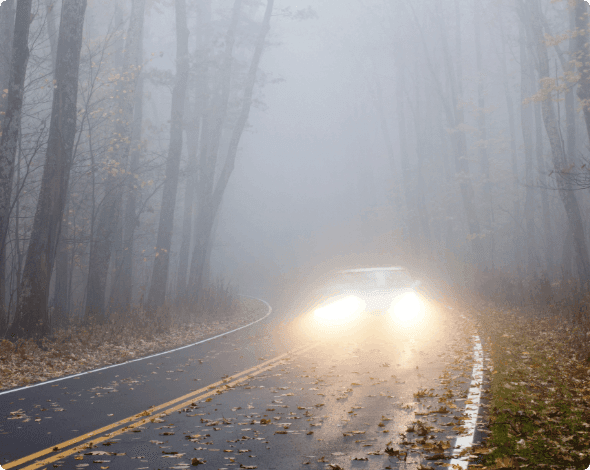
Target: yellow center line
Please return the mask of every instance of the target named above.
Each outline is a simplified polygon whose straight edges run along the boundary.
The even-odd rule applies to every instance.
[[[175,399],[149,409],[111,424],[48,448],[3,465],[3,468],[7,470],[26,463],[52,452],[58,451],[75,444],[101,434],[108,430],[122,426],[123,427],[103,437],[93,440],[91,444],[99,443],[150,421],[153,414],[157,411],[173,406],[159,414],[164,415],[180,409],[188,405],[195,400],[200,400],[215,394],[220,390],[220,386],[230,387],[248,378],[252,377],[277,366],[279,362],[287,356],[301,354],[319,344],[315,343],[283,354],[227,378]],[[70,455],[80,450],[87,449],[90,442],[55,455],[26,467],[21,470],[35,469]],[[177,404],[180,400],[183,403]]]

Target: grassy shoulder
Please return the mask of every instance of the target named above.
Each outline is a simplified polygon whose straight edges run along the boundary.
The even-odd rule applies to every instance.
[[[490,434],[479,454],[479,463],[471,467],[492,469],[509,468],[531,468],[586,469],[590,463],[590,362],[580,359],[579,336],[579,330],[566,326],[563,318],[558,316],[542,317],[527,314],[520,310],[505,310],[490,306],[479,309],[476,316],[482,335],[485,339],[485,352],[492,364],[491,385],[488,396],[486,419]]]
[[[241,297],[230,305],[225,305],[223,309],[215,310],[172,313],[169,317],[169,327],[163,332],[140,310],[134,310],[127,315],[114,317],[104,325],[85,325],[73,322],[68,328],[56,329],[51,337],[43,339],[39,344],[33,341],[18,340],[15,344],[5,339],[0,341],[0,390],[24,386],[131,360],[183,346],[220,334],[250,323],[264,316],[267,312],[267,307],[262,301]]]

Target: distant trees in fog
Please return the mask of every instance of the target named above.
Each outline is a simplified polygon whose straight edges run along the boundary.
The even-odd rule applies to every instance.
[[[173,10],[158,1],[139,0],[98,2],[73,0],[7,0],[0,8],[0,121],[2,133],[0,153],[0,334],[11,339],[46,335],[53,326],[65,325],[75,313],[89,322],[103,322],[112,314],[123,314],[138,303],[156,320],[164,319],[171,303],[180,309],[188,302],[195,302],[207,284],[207,267],[215,220],[236,159],[240,139],[248,119],[275,1],[258,4],[247,1],[175,0]],[[151,18],[150,27],[176,32],[176,43],[173,72],[151,66],[155,52],[144,53],[145,17]],[[170,262],[175,218],[183,218],[180,265],[176,271]],[[180,215],[176,209],[179,196],[185,209]]]
[[[210,282],[209,261],[219,212],[257,92],[268,77],[260,71],[275,7],[274,1],[230,0],[6,0],[0,7],[0,335],[10,338],[41,336],[74,317],[98,323],[140,307],[164,329],[169,308],[185,309],[193,305]],[[361,3],[365,16],[358,18],[354,50],[347,50],[352,64],[347,73],[363,76],[363,84],[350,91],[351,107],[375,119],[389,164],[394,195],[385,204],[388,216],[404,227],[412,254],[420,255],[436,244],[482,270],[500,268],[533,277],[546,273],[551,280],[570,273],[587,282],[590,277],[589,239],[590,57],[589,7],[584,0],[374,0]],[[359,157],[342,165],[365,165],[355,175],[361,188],[371,192],[371,161]],[[313,10],[280,11],[280,17],[313,18]]]
[[[399,214],[404,219],[410,244],[417,254],[420,250],[419,240],[440,245],[461,255],[480,270],[499,268],[534,277],[546,273],[551,279],[571,274],[584,281],[590,280],[590,264],[588,252],[590,198],[585,190],[588,186],[588,159],[590,120],[590,92],[589,5],[583,1],[518,0],[514,1],[456,0],[446,2],[428,1],[380,2],[367,7],[367,16],[377,27],[369,34],[372,96],[379,90],[379,99],[374,100],[394,172],[401,171],[405,203]]]

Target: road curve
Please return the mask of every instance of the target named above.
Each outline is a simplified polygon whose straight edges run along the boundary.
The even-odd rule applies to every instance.
[[[0,464],[5,468],[26,469],[53,467],[80,469],[87,463],[91,468],[130,469],[186,468],[206,462],[206,468],[257,468],[261,469],[314,468],[410,468],[425,465],[435,469],[459,455],[453,449],[459,433],[466,430],[465,398],[473,402],[473,328],[468,320],[447,309],[433,308],[425,323],[404,329],[376,317],[350,329],[332,330],[308,323],[302,312],[271,312],[267,315],[253,325],[193,345],[53,383],[0,395]]]

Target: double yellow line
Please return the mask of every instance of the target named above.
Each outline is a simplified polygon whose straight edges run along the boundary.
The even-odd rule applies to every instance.
[[[256,366],[219,381],[163,404],[156,406],[137,414],[77,437],[61,443],[56,446],[42,450],[6,464],[1,467],[7,470],[19,467],[22,470],[34,470],[65,458],[79,451],[90,449],[95,445],[147,423],[159,416],[164,416],[191,405],[195,401],[207,398],[261,373],[275,367],[290,356],[301,354],[314,347],[319,343],[316,343],[293,350],[261,363]],[[19,466],[31,463],[25,467]],[[44,458],[48,454],[54,454]]]

